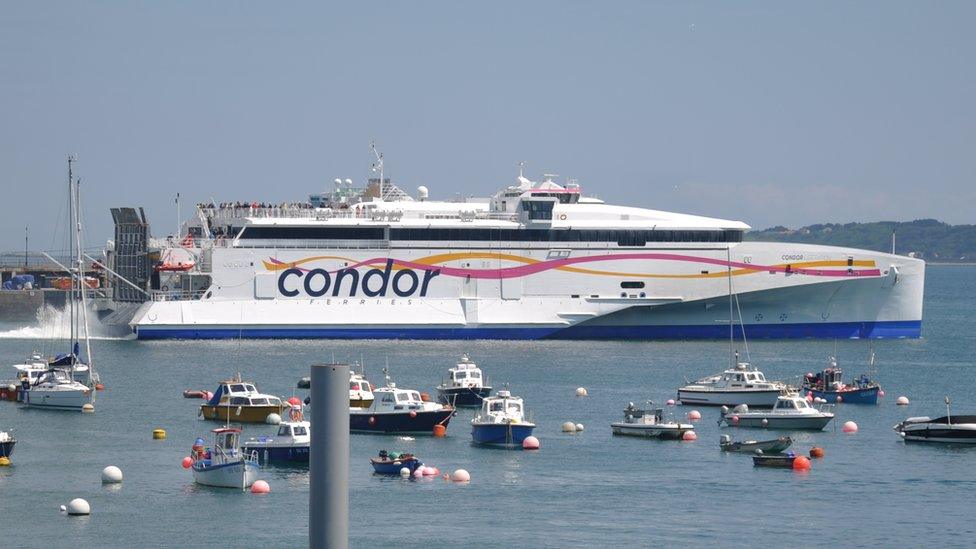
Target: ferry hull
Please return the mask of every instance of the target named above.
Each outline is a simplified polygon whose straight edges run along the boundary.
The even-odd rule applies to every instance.
[[[862,250],[793,244],[744,242],[733,246],[731,264],[725,248],[685,247],[633,249],[595,248],[565,250],[569,259],[550,260],[552,250],[517,247],[456,252],[449,249],[394,247],[382,250],[214,248],[214,286],[200,299],[172,299],[167,294],[141,305],[130,324],[139,339],[291,338],[464,340],[469,339],[659,340],[664,339],[712,339],[729,337],[728,268],[733,267],[736,298],[734,332],[753,339],[832,338],[920,338],[925,262],[912,258]],[[374,275],[370,292],[338,280],[326,294],[326,273],[351,263]],[[430,277],[423,294],[393,295],[411,279],[404,275],[398,287],[389,273],[408,274],[422,266]],[[385,263],[385,269],[367,267]]]

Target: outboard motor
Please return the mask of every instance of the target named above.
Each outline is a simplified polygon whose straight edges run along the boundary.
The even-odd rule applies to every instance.
[[[720,437],[720,444],[725,445],[730,443],[731,441],[731,436],[727,434],[722,434]]]

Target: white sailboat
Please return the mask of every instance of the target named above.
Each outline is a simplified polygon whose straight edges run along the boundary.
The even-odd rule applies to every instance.
[[[71,349],[69,354],[49,363],[47,370],[38,376],[35,381],[24,380],[24,403],[30,406],[59,409],[80,410],[87,404],[93,403],[94,397],[95,374],[92,359],[87,312],[87,301],[85,287],[83,283],[85,277],[82,250],[82,228],[79,201],[80,186],[73,176],[72,167],[75,158],[68,156],[69,215],[73,229],[71,238],[75,254],[74,261],[77,265],[73,268],[64,267],[72,276],[72,290],[68,300],[70,311],[70,329]],[[80,303],[84,339],[88,361],[85,382],[77,381],[73,375],[76,368],[83,363],[80,357],[78,319],[75,310],[76,298]]]
[[[734,351],[734,334],[735,316],[733,312],[733,299],[738,300],[732,285],[731,251],[727,251],[729,295],[729,344],[731,367],[720,373],[705,377],[678,389],[678,399],[684,404],[720,406],[735,406],[741,404],[758,407],[773,407],[781,395],[786,391],[787,387],[784,383],[766,380],[763,373],[748,363],[739,361],[738,351]],[[748,344],[740,310],[739,317],[743,341],[748,355]]]

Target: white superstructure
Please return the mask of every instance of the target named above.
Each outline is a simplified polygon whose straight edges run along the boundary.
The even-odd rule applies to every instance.
[[[181,235],[161,244],[149,300],[139,308],[130,324],[140,338],[328,337],[333,338],[659,338],[728,337],[730,277],[739,303],[731,322],[743,325],[748,337],[919,337],[925,262],[908,257],[856,249],[784,243],[744,242],[741,235],[750,227],[740,222],[609,204],[583,196],[575,183],[560,185],[551,176],[535,183],[520,175],[517,181],[488,199],[449,202],[428,200],[425,187],[416,201],[382,178],[361,190],[339,180],[333,193],[313,196],[313,204],[202,204]]]

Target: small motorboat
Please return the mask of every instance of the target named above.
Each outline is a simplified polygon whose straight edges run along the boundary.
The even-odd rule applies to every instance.
[[[802,392],[811,396],[824,399],[830,402],[841,402],[849,404],[877,404],[881,386],[863,374],[850,385],[844,383],[842,379],[843,374],[835,358],[831,356],[828,360],[828,367],[816,374],[809,373],[803,378],[802,387]]]
[[[286,403],[282,403],[281,399],[272,395],[260,393],[252,382],[244,382],[239,372],[235,378],[221,382],[210,400],[201,406],[200,412],[205,419],[229,422],[233,421],[248,423],[264,423],[270,413],[280,414],[290,406]]]
[[[778,454],[782,453],[792,445],[792,438],[787,436],[782,436],[776,439],[761,441],[752,440],[738,441],[733,441],[729,435],[721,435],[720,440],[720,447],[722,451],[731,452],[773,454]]]
[[[720,373],[700,379],[678,389],[678,399],[683,404],[717,406],[735,406],[743,404],[753,407],[773,407],[778,397],[786,391],[787,387],[784,383],[767,381],[763,373],[746,362],[739,362],[737,353],[735,366]]]
[[[367,408],[350,407],[350,428],[352,432],[395,434],[433,434],[436,425],[446,428],[455,411],[453,407],[433,402],[425,401],[418,390],[398,388],[386,374],[387,387],[377,388],[373,391],[375,398]]]
[[[0,457],[10,458],[17,440],[7,432],[3,431],[0,431]]]
[[[483,397],[481,410],[471,421],[473,442],[479,444],[513,447],[520,447],[525,438],[531,436],[536,424],[526,420],[523,398],[512,396],[508,390],[500,390],[496,396]]]
[[[425,464],[412,454],[408,453],[399,454],[395,452],[389,452],[382,450],[378,453],[378,457],[372,457],[370,460],[376,474],[387,475],[399,475],[402,468],[406,468],[410,470],[411,474],[419,467]]]
[[[238,446],[241,430],[237,428],[226,427],[213,430],[214,444],[212,448],[205,450],[202,439],[197,439],[191,450],[191,465],[194,481],[202,485],[217,487],[237,488],[243,490],[251,486],[257,478],[260,468],[255,451],[249,455],[242,452]]]
[[[277,435],[252,437],[243,443],[242,449],[245,454],[256,454],[259,462],[264,463],[308,463],[310,447],[310,423],[306,421],[283,421],[279,426]]]
[[[374,397],[371,384],[361,373],[357,374],[350,370],[350,408],[367,408],[372,404]],[[297,388],[302,389],[310,389],[310,377],[302,377],[297,384]]]
[[[760,467],[793,468],[793,463],[797,456],[792,451],[786,454],[770,455],[766,455],[760,452],[752,457],[754,466]]]
[[[822,430],[835,417],[832,412],[827,411],[829,404],[813,407],[805,399],[794,394],[778,397],[774,407],[770,410],[749,410],[748,406],[740,405],[724,415],[721,421],[729,426],[791,430]]]
[[[976,444],[976,415],[952,415],[949,409],[950,399],[946,397],[947,415],[933,419],[929,417],[911,417],[894,426],[894,430],[906,441],[970,444]]]
[[[694,426],[664,419],[664,413],[662,408],[652,408],[653,402],[649,400],[647,404],[647,409],[640,409],[631,401],[624,410],[624,421],[610,423],[613,435],[622,435],[666,439],[681,439],[685,432],[694,431]]]
[[[491,394],[492,388],[484,377],[481,369],[471,360],[467,354],[463,354],[459,362],[453,367],[448,370],[448,379],[436,387],[439,401],[457,407],[480,407],[483,399]]]

